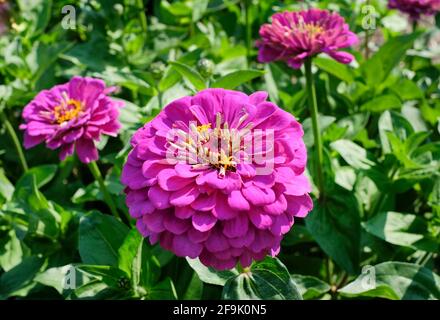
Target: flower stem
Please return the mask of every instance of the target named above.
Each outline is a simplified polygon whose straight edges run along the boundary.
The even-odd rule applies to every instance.
[[[109,207],[112,214],[117,218],[118,218],[123,221],[122,218],[117,210],[115,205],[107,188],[105,185],[103,178],[99,169],[95,161],[93,161],[88,164],[89,169],[97,182],[98,182],[100,189],[103,195],[105,201]]]
[[[315,158],[315,168],[318,182],[319,198],[322,199],[324,198],[324,178],[322,169],[324,164],[323,155],[323,147],[319,125],[318,116],[318,111],[315,86],[313,79],[312,70],[312,58],[308,58],[305,62],[305,67],[306,83],[309,105],[312,121],[313,132],[314,138],[314,144],[316,157]]]
[[[364,45],[365,53],[365,59],[368,60],[370,55],[370,47],[369,49],[370,35],[368,28],[366,31],[365,29],[365,41]]]
[[[365,40],[364,44],[365,54],[365,59],[368,60],[370,55],[370,47],[369,49],[370,35],[369,28],[365,28]],[[366,5],[369,6],[370,4],[370,0],[367,0]]]
[[[246,37],[246,51],[247,65],[248,69],[250,67],[252,44],[252,32],[250,20],[250,14],[251,0],[245,0],[245,17]]]
[[[5,128],[10,136],[13,143],[16,149],[16,151],[18,155],[21,166],[24,172],[28,172],[28,167],[21,144],[11,123],[10,123],[3,110],[1,111],[0,112],[0,118],[3,123],[4,123],[5,127]]]
[[[413,33],[417,31],[418,25],[418,21],[414,19],[412,22],[412,31]]]
[[[147,31],[148,27],[147,20],[145,15],[145,11],[144,7],[143,0],[136,0],[136,4],[137,8],[139,11],[139,17],[141,24],[142,30],[145,34]]]

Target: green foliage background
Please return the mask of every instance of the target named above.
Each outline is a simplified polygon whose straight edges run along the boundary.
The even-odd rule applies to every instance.
[[[86,168],[74,156],[60,163],[55,153],[40,145],[24,153],[31,170],[22,175],[16,151],[2,121],[0,136],[0,299],[7,299],[250,299],[351,299],[355,298],[414,299],[440,299],[439,259],[440,207],[440,80],[439,15],[435,21],[421,23],[415,33],[403,14],[386,9],[386,1],[369,1],[376,11],[377,30],[364,31],[365,16],[361,1],[338,0],[334,1],[307,1],[312,5],[340,12],[361,39],[359,47],[353,49],[357,62],[348,67],[322,56],[315,60],[319,111],[325,150],[325,171],[327,196],[304,221],[298,221],[283,241],[280,255],[255,264],[248,270],[215,271],[202,266],[198,261],[181,259],[143,240],[134,227],[130,228],[110,216],[97,184]],[[41,90],[66,81],[73,75],[85,75],[103,78],[109,85],[120,86],[119,98],[127,101],[120,118],[123,128],[118,138],[104,139],[100,145],[100,169],[120,211],[127,213],[119,178],[133,132],[160,111],[169,101],[207,87],[221,87],[246,91],[267,90],[271,100],[303,122],[308,149],[314,146],[302,71],[289,69],[281,63],[257,64],[255,44],[259,28],[275,11],[300,9],[307,5],[298,1],[208,0],[153,1],[131,0],[17,0],[12,7],[12,24],[8,33],[0,37],[0,107],[17,132],[23,107]],[[62,28],[62,22],[69,22],[61,9],[66,5],[74,5],[76,16],[75,30]],[[375,287],[365,285],[374,272]],[[368,51],[363,44],[366,35],[372,44]],[[74,282],[65,281],[67,274]]]

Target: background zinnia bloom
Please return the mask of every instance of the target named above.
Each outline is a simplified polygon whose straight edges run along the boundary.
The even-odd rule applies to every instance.
[[[151,243],[160,242],[161,246],[173,252],[178,256],[199,257],[203,264],[220,269],[231,269],[239,262],[245,267],[250,265],[253,260],[261,260],[267,255],[275,256],[279,252],[281,239],[292,227],[295,217],[305,217],[314,204],[309,196],[310,185],[303,173],[306,165],[306,149],[302,139],[303,129],[294,117],[267,100],[267,92],[258,92],[249,96],[240,92],[221,89],[206,89],[191,97],[184,97],[171,103],[154,119],[136,132],[131,141],[132,149],[124,166],[121,179],[126,188],[126,201],[131,216],[137,219],[137,226],[142,235],[150,238]],[[266,160],[274,167],[266,172],[257,172],[264,164],[253,161],[242,161],[247,155],[244,146],[255,140],[258,130],[272,129],[274,138],[269,146],[255,147],[254,152],[266,153],[273,149],[273,157]],[[171,161],[166,155],[171,144],[204,151],[203,155],[226,152],[219,162],[202,161],[203,157],[192,163],[185,161]],[[223,139],[229,147],[230,138],[243,133],[243,144],[230,152],[218,147],[214,149],[212,142]],[[167,136],[172,129],[182,135],[192,134],[201,138],[196,142],[189,138],[175,143]],[[192,156],[184,150],[184,155]]]
[[[421,15],[432,15],[439,11],[440,11],[440,0],[390,0],[388,6],[392,9],[397,9],[403,12],[408,14],[414,20],[419,19]]]
[[[75,149],[81,162],[88,163],[98,159],[98,152],[93,141],[99,141],[101,134],[116,136],[120,128],[118,120],[119,112],[122,103],[111,99],[108,95],[114,88],[107,88],[102,80],[91,78],[73,77],[68,83],[55,86],[48,90],[41,91],[24,109],[22,114],[25,123],[21,125],[20,129],[24,130],[24,148],[30,148],[45,141],[47,147],[51,149],[60,149],[59,159],[64,160],[66,156],[72,155]]]
[[[290,66],[294,68],[300,68],[306,58],[315,56],[320,53],[325,53],[339,62],[346,64],[350,63],[354,59],[351,54],[339,50],[353,45],[358,42],[357,36],[349,30],[349,27],[341,16],[336,13],[332,13],[326,10],[314,9],[310,9],[305,11],[276,13],[272,17],[272,23],[263,25],[260,29],[259,33],[261,38],[256,44],[259,49],[258,58],[260,62],[269,62],[277,60],[285,61]]]
[[[0,1],[0,35],[3,35],[8,30],[9,18],[9,13],[10,7],[8,2],[1,0]]]

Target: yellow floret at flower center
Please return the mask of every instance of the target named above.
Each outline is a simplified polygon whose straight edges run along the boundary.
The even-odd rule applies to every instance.
[[[59,105],[54,108],[54,116],[57,123],[60,124],[68,121],[78,117],[78,116],[82,110],[82,105],[80,101],[72,99],[66,99],[68,100],[61,102],[63,103]]]
[[[315,36],[323,32],[324,30],[322,27],[313,23],[301,23],[297,25],[297,30],[301,32],[309,34],[311,36]]]
[[[197,127],[197,131],[200,132],[204,132],[210,129],[211,128],[211,124],[209,123],[210,124],[205,124],[198,126]]]

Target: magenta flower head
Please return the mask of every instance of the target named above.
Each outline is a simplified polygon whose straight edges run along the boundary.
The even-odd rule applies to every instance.
[[[392,9],[397,9],[409,15],[411,19],[415,20],[419,19],[421,15],[431,15],[435,14],[440,11],[440,0],[389,0],[388,6]]]
[[[179,99],[166,106],[157,117],[136,132],[131,141],[133,147],[124,166],[121,179],[126,188],[126,201],[131,216],[137,219],[137,227],[144,237],[149,237],[151,244],[159,242],[161,246],[181,257],[199,258],[203,264],[219,269],[233,268],[239,262],[245,267],[250,265],[253,260],[261,260],[267,255],[274,256],[279,253],[282,236],[291,229],[295,217],[305,217],[313,205],[309,195],[310,185],[304,174],[307,158],[306,149],[302,139],[303,129],[294,117],[267,100],[267,92],[257,92],[249,96],[241,92],[219,89],[206,89],[193,96]]]
[[[344,18],[336,13],[332,13],[326,10],[314,9],[304,10],[306,11],[277,13],[272,16],[272,23],[263,25],[260,29],[259,33],[262,38],[255,43],[259,49],[258,57],[259,61],[265,63],[278,60],[284,61],[292,68],[300,68],[306,58],[315,56],[321,53],[325,53],[339,62],[346,64],[350,63],[354,58],[351,54],[338,50],[354,45],[358,42],[357,36],[349,30],[349,26],[345,23]]]
[[[116,136],[120,128],[118,120],[119,112],[122,103],[111,99],[106,95],[113,91],[113,87],[107,88],[102,80],[91,78],[73,77],[68,83],[55,86],[48,90],[41,91],[24,109],[22,115],[25,123],[19,127],[24,131],[24,145],[26,149],[33,147],[45,141],[47,147],[51,149],[60,149],[59,157],[62,161],[75,150],[81,162],[88,163],[98,159],[98,152],[95,146],[95,141],[99,141],[102,134]]]

